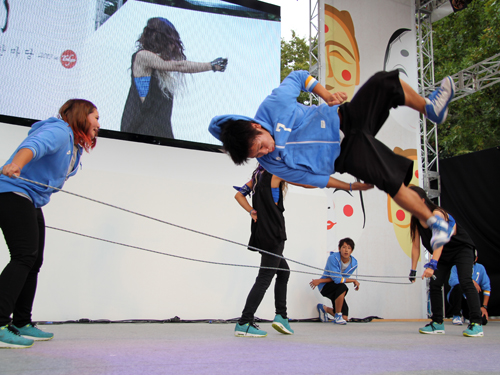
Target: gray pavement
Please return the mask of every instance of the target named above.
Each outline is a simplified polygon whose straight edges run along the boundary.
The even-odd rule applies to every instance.
[[[484,327],[485,336],[481,338],[468,338],[461,335],[465,326],[459,327],[445,321],[446,335],[424,335],[418,333],[418,328],[425,325],[427,321],[373,321],[369,323],[350,323],[345,326],[315,322],[291,323],[296,334],[288,336],[276,332],[269,323],[260,323],[260,328],[269,332],[266,338],[238,338],[233,336],[234,324],[182,323],[128,323],[39,325],[42,330],[55,332],[55,339],[45,342],[36,342],[30,349],[0,350],[0,375],[66,375],[81,374],[90,375],[113,374],[259,374],[492,374],[500,374],[500,321],[493,321]]]

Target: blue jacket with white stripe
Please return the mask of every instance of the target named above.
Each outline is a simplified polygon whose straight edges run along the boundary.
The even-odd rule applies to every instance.
[[[335,161],[340,153],[340,140],[338,106],[329,107],[326,103],[318,106],[305,106],[296,101],[301,91],[311,92],[318,82],[306,71],[294,71],[264,100],[258,109],[254,119],[246,116],[230,115],[216,116],[210,123],[209,130],[216,138],[220,139],[221,127],[227,120],[245,120],[258,123],[271,134],[275,141],[275,150],[271,153],[259,158],[259,163],[268,171],[287,181],[316,186],[322,188],[326,187],[331,174],[335,173]]]
[[[350,263],[342,273],[342,262],[340,252],[330,252],[330,256],[328,258],[323,275],[322,274],[321,279],[327,279],[331,278],[334,283],[338,284],[345,283],[346,279],[351,277],[351,276],[356,269],[357,272],[358,262],[351,254],[350,259],[351,257]],[[321,291],[325,284],[326,283],[322,283],[318,285],[318,289]]]

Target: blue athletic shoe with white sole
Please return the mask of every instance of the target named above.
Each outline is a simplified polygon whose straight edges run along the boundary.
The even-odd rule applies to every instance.
[[[441,81],[441,86],[429,95],[429,97],[425,99],[426,103],[425,109],[427,118],[437,124],[440,124],[444,122],[447,116],[448,112],[448,105],[452,99],[454,95],[455,90],[455,86],[452,78],[448,76]]]
[[[248,323],[241,325],[238,323],[236,323],[235,332],[235,336],[238,337],[265,337],[267,336],[267,332],[259,329],[258,325],[254,323]]]
[[[321,322],[327,322],[331,321],[329,320],[323,304],[317,304],[317,309],[319,314],[319,318]]]
[[[19,334],[27,338],[31,339],[35,341],[46,341],[51,340],[54,336],[54,334],[52,333],[45,332],[41,330],[34,325],[30,324],[28,324],[20,328],[13,325],[19,332]]]
[[[294,334],[294,331],[290,328],[289,321],[289,320],[284,318],[279,314],[277,314],[274,319],[272,326],[274,329],[281,333],[290,335]]]
[[[445,334],[444,325],[444,323],[439,324],[435,322],[432,322],[419,329],[419,332],[423,334]]]
[[[18,334],[14,329],[9,329],[11,328],[7,325],[0,327],[0,348],[8,348],[15,349],[24,348],[28,348],[32,346],[35,340],[28,339]]]
[[[334,317],[333,323],[335,324],[344,325],[346,324],[346,320],[343,318],[342,313],[336,313]]]
[[[432,236],[430,242],[432,249],[434,250],[444,245],[449,242],[452,236],[455,224],[455,221],[451,215],[447,215],[449,216],[449,222],[438,216],[434,216],[437,220],[433,224],[429,225],[432,231]]]
[[[481,324],[474,323],[470,323],[467,329],[463,331],[463,335],[467,337],[482,337],[484,336],[483,329]]]

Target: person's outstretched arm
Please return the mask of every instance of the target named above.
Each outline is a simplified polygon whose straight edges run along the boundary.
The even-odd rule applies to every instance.
[[[216,59],[212,62],[196,62],[184,60],[177,61],[173,60],[166,61],[154,53],[149,51],[144,50],[137,53],[133,69],[133,73],[135,77],[150,75],[152,69],[164,71],[174,71],[184,73],[199,73],[213,70],[222,72],[225,70],[227,63],[227,59],[221,59],[223,58]]]
[[[30,162],[33,158],[33,150],[26,148],[21,148],[16,154],[13,159],[11,163],[3,166],[1,173],[9,177],[15,176],[19,176],[24,166]]]
[[[368,184],[360,182],[348,183],[341,181],[332,177],[330,177],[326,186],[328,188],[335,188],[349,191],[358,190],[368,190],[373,188],[374,186],[372,184]]]

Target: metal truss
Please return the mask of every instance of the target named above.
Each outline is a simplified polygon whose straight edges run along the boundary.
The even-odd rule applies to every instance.
[[[309,66],[310,74],[320,82],[321,82],[320,76],[322,71],[321,66],[319,46],[324,44],[324,34],[319,33],[320,0],[309,0],[309,40],[308,39],[309,46]],[[309,99],[310,106],[313,102],[313,97],[319,101],[322,99],[310,92]]]
[[[436,88],[434,77],[434,64],[431,14],[440,7],[449,3],[449,0],[415,0],[415,9],[417,32],[417,46],[419,73],[419,94],[426,97]],[[441,191],[439,172],[439,155],[437,125],[427,119],[422,115],[420,119],[421,152],[422,166],[422,176],[423,188],[431,199],[437,198],[438,204]],[[459,72],[452,76],[456,84],[456,91],[453,101],[457,100],[500,82],[500,53]],[[310,0],[309,4],[310,16],[309,41],[309,57],[310,73],[322,84],[322,54],[319,50],[324,44],[324,34],[319,32],[320,18],[324,13],[322,0]],[[309,100],[312,104],[312,96],[316,96],[312,93]]]
[[[421,95],[427,97],[437,86],[434,80],[434,59],[433,54],[431,13],[449,0],[416,0],[416,19],[418,31],[417,47],[419,56],[419,90]],[[422,170],[423,187],[430,199],[437,198],[439,203],[441,188],[439,174],[439,157],[437,125],[426,120],[425,116],[421,116],[420,123]],[[452,102],[500,82],[500,53],[453,75],[456,86],[456,91]]]
[[[457,100],[491,86],[500,82],[500,53],[499,53],[481,62],[459,72],[451,76],[456,84],[456,90],[455,95],[452,101]],[[429,86],[429,93],[433,91],[434,87]]]
[[[419,71],[419,91],[422,96],[427,96],[435,86],[434,77],[434,62],[432,36],[432,29],[431,14],[437,5],[438,0],[426,1],[416,0],[416,21],[418,34],[417,47]],[[427,120],[425,116],[421,115],[420,120],[421,154],[422,177],[423,188],[427,193],[430,199],[439,198],[441,190],[440,184],[439,173],[438,144],[437,125]]]

